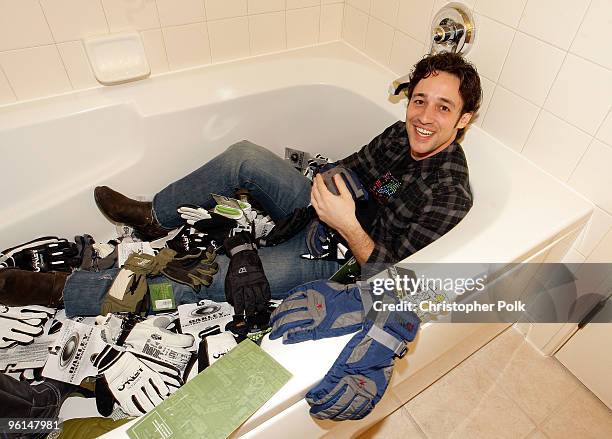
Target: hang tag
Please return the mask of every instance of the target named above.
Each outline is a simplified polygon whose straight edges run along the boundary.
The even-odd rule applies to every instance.
[[[127,288],[131,280],[134,273],[130,270],[125,269],[121,269],[114,280],[109,290],[108,294],[113,297],[119,300],[122,300],[125,294]]]
[[[151,255],[155,255],[155,253],[149,242],[137,242],[125,243],[123,242],[118,245],[118,263],[119,267],[123,266],[128,258],[132,253],[143,253]]]
[[[176,309],[175,299],[171,283],[157,283],[155,284],[150,284],[149,289],[151,300],[152,308],[153,312],[158,312],[172,310]]]

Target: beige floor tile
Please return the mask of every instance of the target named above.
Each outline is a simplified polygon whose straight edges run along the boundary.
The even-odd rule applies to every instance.
[[[358,438],[360,439],[426,439],[426,437],[405,409],[401,406],[399,409],[369,429]]]
[[[473,355],[468,361],[480,370],[489,374],[492,378],[497,379],[507,365],[511,363],[513,357],[521,345],[525,343],[524,337],[514,328],[510,327]]]
[[[416,421],[421,430],[430,438],[469,437],[522,438],[536,427],[520,409],[487,374],[476,368],[468,360],[453,370],[404,406]]]
[[[539,430],[537,429],[533,431],[524,439],[548,439],[548,437],[543,433]]]
[[[606,406],[586,388],[580,383],[578,388],[555,413],[548,418],[540,427],[543,432],[551,439],[579,438],[582,439],[600,439],[612,437],[612,411]]]
[[[540,423],[574,391],[579,383],[577,379],[562,366],[556,359],[543,356],[528,344],[520,333],[512,328],[509,329],[492,341],[468,360],[474,363],[478,369],[484,371],[500,385],[504,390],[530,417],[536,423]]]
[[[557,408],[577,387],[580,382],[554,358],[543,356],[524,341],[514,352],[509,362],[500,369],[500,373],[495,380],[504,390],[529,416],[536,424],[541,422]]]

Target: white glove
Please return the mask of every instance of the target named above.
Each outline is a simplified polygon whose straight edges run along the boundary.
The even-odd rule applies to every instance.
[[[173,393],[184,384],[183,376],[183,372],[176,367],[159,359],[150,356],[130,349],[127,350],[152,370],[159,374],[171,393]]]
[[[110,391],[125,412],[134,416],[139,416],[148,412],[170,395],[170,391],[160,374],[152,369],[130,352],[121,352],[108,345],[97,357],[94,363],[98,368],[99,373],[103,375]]]
[[[44,331],[44,325],[47,319],[56,313],[54,309],[36,305],[20,307],[8,307],[0,304],[0,349],[10,348],[18,344],[26,345],[32,343],[35,337],[42,335]]]
[[[165,328],[171,324],[173,320],[169,317],[165,316],[156,316],[136,324],[128,336],[125,343],[135,349],[140,350],[148,339],[153,339],[167,346],[183,348],[188,348],[192,346],[194,342],[194,337],[189,334],[177,334],[170,331]]]
[[[105,342],[112,344],[116,344],[117,340],[121,334],[122,331],[123,319],[111,313],[109,313],[105,316],[100,315],[96,317],[96,324],[102,326],[102,337]]]
[[[155,316],[135,325],[128,336],[125,341],[125,345],[135,352],[143,353],[162,362],[177,367],[183,374],[191,362],[193,354],[186,349],[192,347],[195,338],[189,334],[177,334],[170,331],[165,328],[172,323],[172,318],[165,316]]]
[[[207,353],[209,365],[211,365],[236,346],[237,346],[236,340],[230,332],[225,332],[215,335],[210,335],[203,339],[206,344]]]
[[[201,207],[193,205],[185,205],[178,208],[177,210],[183,220],[185,220],[188,224],[192,225],[201,220],[206,219],[211,219],[212,217],[207,210]]]

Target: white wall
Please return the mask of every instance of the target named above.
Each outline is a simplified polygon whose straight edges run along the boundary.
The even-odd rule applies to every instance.
[[[612,261],[612,51],[609,46],[608,32],[612,23],[612,0],[463,0],[464,4],[473,10],[477,28],[476,43],[468,57],[478,68],[483,84],[484,98],[477,124],[508,145],[526,156],[547,171],[567,183],[595,203],[597,208],[588,227],[566,258],[572,261]],[[399,76],[409,72],[411,67],[429,48],[429,28],[432,16],[447,2],[442,0],[346,0],[342,36],[344,40],[394,71]]]
[[[0,0],[0,105],[80,89],[99,86],[90,69],[82,43],[82,38],[125,31],[139,31],[142,37],[153,74],[218,62],[340,39],[343,8],[343,0],[7,0]]]

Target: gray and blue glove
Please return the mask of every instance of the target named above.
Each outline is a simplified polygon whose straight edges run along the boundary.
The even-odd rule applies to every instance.
[[[350,419],[354,420],[363,418],[372,411],[385,392],[392,375],[395,357],[402,357],[407,351],[406,342],[411,341],[415,338],[420,322],[416,314],[408,311],[381,312],[376,315],[375,320],[366,319],[361,330],[348,343],[321,382],[306,394],[306,400],[311,407],[310,414],[317,419],[345,420]],[[396,303],[398,299],[384,296],[384,303]]]
[[[289,295],[276,309],[271,316],[272,331],[269,339],[276,339],[282,337],[285,344],[295,343],[307,340],[315,340],[343,335],[360,330],[364,319],[364,306],[360,290],[355,284],[345,285],[326,280],[318,280],[298,286],[289,291]]]

